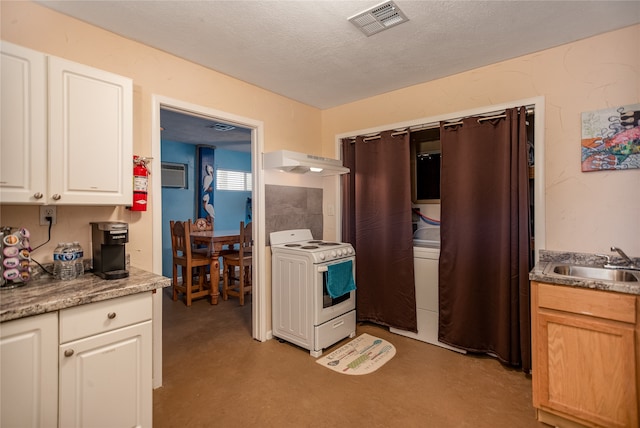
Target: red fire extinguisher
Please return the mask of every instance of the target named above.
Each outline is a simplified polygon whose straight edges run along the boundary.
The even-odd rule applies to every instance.
[[[147,211],[148,181],[149,171],[147,167],[147,158],[141,157],[134,155],[133,158],[134,165],[133,176],[133,203],[131,207],[131,211]]]

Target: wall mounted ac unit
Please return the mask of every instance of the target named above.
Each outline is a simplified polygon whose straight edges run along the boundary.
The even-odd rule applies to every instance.
[[[177,188],[188,188],[187,173],[187,165],[185,164],[162,162],[161,165],[161,183],[162,187]]]

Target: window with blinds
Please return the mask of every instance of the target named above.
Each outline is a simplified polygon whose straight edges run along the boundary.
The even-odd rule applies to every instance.
[[[216,190],[241,191],[252,191],[252,176],[251,172],[219,169],[216,172]]]

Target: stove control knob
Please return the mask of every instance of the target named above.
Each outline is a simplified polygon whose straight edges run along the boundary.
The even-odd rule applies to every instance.
[[[325,257],[325,253],[320,253],[319,256],[320,260],[324,260],[326,256]]]
[[[336,256],[336,251],[331,251],[331,257],[335,258]]]
[[[347,250],[348,255],[349,254],[352,254],[353,252],[353,248],[349,247]]]
[[[340,249],[338,252],[340,256],[341,255],[342,256],[346,254],[346,251],[344,249]]]

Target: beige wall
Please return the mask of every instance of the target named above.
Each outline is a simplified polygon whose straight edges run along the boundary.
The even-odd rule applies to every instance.
[[[1,39],[29,48],[132,78],[134,85],[134,154],[151,157],[151,95],[158,95],[264,122],[264,150],[289,149],[320,155],[320,111],[316,109],[173,56],[57,13],[31,2],[1,2]],[[58,224],[54,227],[52,241],[33,255],[39,261],[50,261],[55,242],[77,240],[87,249],[90,241],[89,221],[119,220],[130,223],[130,242],[127,249],[131,252],[131,264],[148,270],[152,269],[152,231],[151,212],[133,213],[120,208],[59,207],[58,212]],[[23,207],[1,206],[0,224],[28,227],[32,234],[32,243],[39,243],[46,239],[46,227],[38,225],[38,207]]]
[[[580,164],[581,112],[640,102],[640,25],[624,29],[467,72],[322,111],[323,151],[327,155],[335,152],[335,136],[359,130],[375,128],[385,124],[394,124],[541,96],[545,96],[545,155],[546,249],[608,253],[611,245],[622,247],[629,255],[640,256],[640,170],[582,173]]]
[[[151,95],[157,94],[264,122],[264,150],[268,151],[282,148],[335,157],[335,135],[352,131],[424,118],[544,95],[546,102],[546,249],[605,253],[611,245],[618,245],[634,256],[640,256],[640,170],[586,173],[580,173],[580,112],[640,102],[640,26],[632,27],[468,72],[323,111],[318,110],[59,14],[33,3],[2,1],[1,6],[1,38],[19,45],[130,77],[134,82],[134,154],[151,156]],[[87,247],[89,243],[89,221],[117,219],[130,223],[132,264],[151,270],[152,229],[150,212],[132,213],[121,208],[94,207],[60,207],[51,243],[33,256],[40,261],[48,261],[57,240],[78,240]],[[32,243],[46,240],[46,227],[37,225],[38,207],[1,206],[0,223],[28,227],[33,234]],[[329,218],[325,227],[334,230]]]

